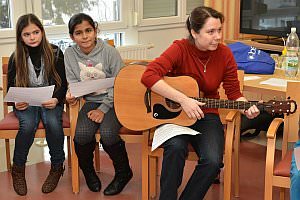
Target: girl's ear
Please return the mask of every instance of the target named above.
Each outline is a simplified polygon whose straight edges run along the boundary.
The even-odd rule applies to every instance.
[[[72,34],[69,34],[70,38],[74,41],[74,38]]]
[[[191,28],[191,33],[193,38],[195,39],[196,38],[196,34],[198,34],[192,29]]]

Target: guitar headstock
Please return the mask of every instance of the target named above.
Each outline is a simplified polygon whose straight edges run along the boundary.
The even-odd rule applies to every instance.
[[[296,101],[288,99],[289,100],[283,101],[271,100],[267,102],[263,103],[264,110],[270,114],[291,114],[295,113],[297,109],[297,105]]]

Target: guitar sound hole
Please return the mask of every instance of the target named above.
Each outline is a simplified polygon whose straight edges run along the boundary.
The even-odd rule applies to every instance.
[[[164,99],[166,100],[166,104],[169,108],[173,109],[177,109],[181,107],[180,104],[169,99]]]

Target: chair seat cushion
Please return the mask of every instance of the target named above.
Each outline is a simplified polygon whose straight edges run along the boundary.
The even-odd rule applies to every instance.
[[[278,176],[289,177],[290,177],[290,172],[292,157],[292,152],[294,151],[290,150],[292,151],[288,151],[283,159],[275,166],[274,171],[274,175]]]
[[[19,128],[19,123],[18,119],[13,111],[11,112],[9,112],[0,122],[0,130],[18,130]],[[70,122],[68,114],[65,112],[63,112],[63,128],[69,128],[70,126]],[[40,121],[38,128],[38,129],[42,129],[44,128],[42,122]]]

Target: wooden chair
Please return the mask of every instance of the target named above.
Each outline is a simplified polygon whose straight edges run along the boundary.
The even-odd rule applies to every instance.
[[[219,109],[219,112],[222,123],[224,125],[225,139],[224,162],[224,199],[229,200],[231,199],[231,195],[232,169],[232,155],[234,158],[233,160],[234,164],[234,193],[237,198],[239,195],[239,154],[240,132],[240,122],[241,124],[240,112],[236,110]],[[154,129],[152,129],[150,133],[150,140],[148,149],[149,163],[149,194],[150,198],[155,198],[157,193],[157,184],[158,164],[158,158],[162,158],[163,154],[163,148],[159,148],[151,152],[151,143],[154,133]],[[188,155],[187,160],[198,161],[198,157],[194,151],[191,145],[189,145],[189,151]],[[243,82],[244,72],[239,70],[238,73],[238,78],[240,82],[240,86],[241,92],[243,89]],[[220,99],[226,99],[227,97],[223,88],[222,87],[219,89]]]
[[[9,111],[8,107],[13,105],[5,102],[3,102],[3,107],[4,117],[0,122],[0,139],[5,139],[6,158],[7,170],[10,171],[11,169],[10,147],[9,139],[15,139],[16,136],[19,128],[19,124],[18,119],[13,111]],[[71,166],[70,136],[71,136],[70,127],[70,122],[69,117],[67,112],[63,112],[63,123],[64,133],[66,137],[67,135],[68,153],[68,166]],[[3,85],[2,89],[3,93],[3,97],[6,95],[7,83],[8,61],[10,59],[7,57],[2,57],[2,77]],[[42,122],[40,122],[37,130],[35,136],[35,138],[45,138],[45,131],[43,127]]]
[[[148,158],[147,154],[148,148],[148,140],[149,130],[141,131],[136,131],[130,130],[122,126],[119,133],[122,139],[127,143],[137,143],[141,144],[142,169],[142,199],[148,199]],[[79,167],[78,160],[77,156],[75,152],[73,139],[75,135],[76,124],[78,116],[79,111],[81,106],[85,102],[82,100],[77,102],[75,105],[70,106],[70,118],[71,124],[72,146],[72,185],[74,193],[78,193],[80,188],[79,177]],[[100,173],[100,161],[99,144],[101,135],[99,129],[95,136],[96,140],[95,153],[94,152],[95,162],[95,170]],[[137,60],[124,60],[125,65],[129,65],[131,63]]]
[[[268,130],[267,135],[267,148],[266,157],[265,180],[265,189],[264,200],[272,200],[273,187],[280,187],[280,199],[283,200],[285,195],[285,188],[290,188],[290,171],[292,156],[292,149],[288,149],[288,144],[298,141],[299,119],[299,113],[300,113],[299,109],[293,114],[284,116],[284,119],[279,118],[275,118],[271,124]],[[275,155],[276,133],[279,126],[284,121],[284,128],[282,141],[281,160],[275,164]],[[287,87],[286,97],[289,97],[299,103],[300,101],[300,93],[297,91],[300,91],[300,82],[288,82]]]

